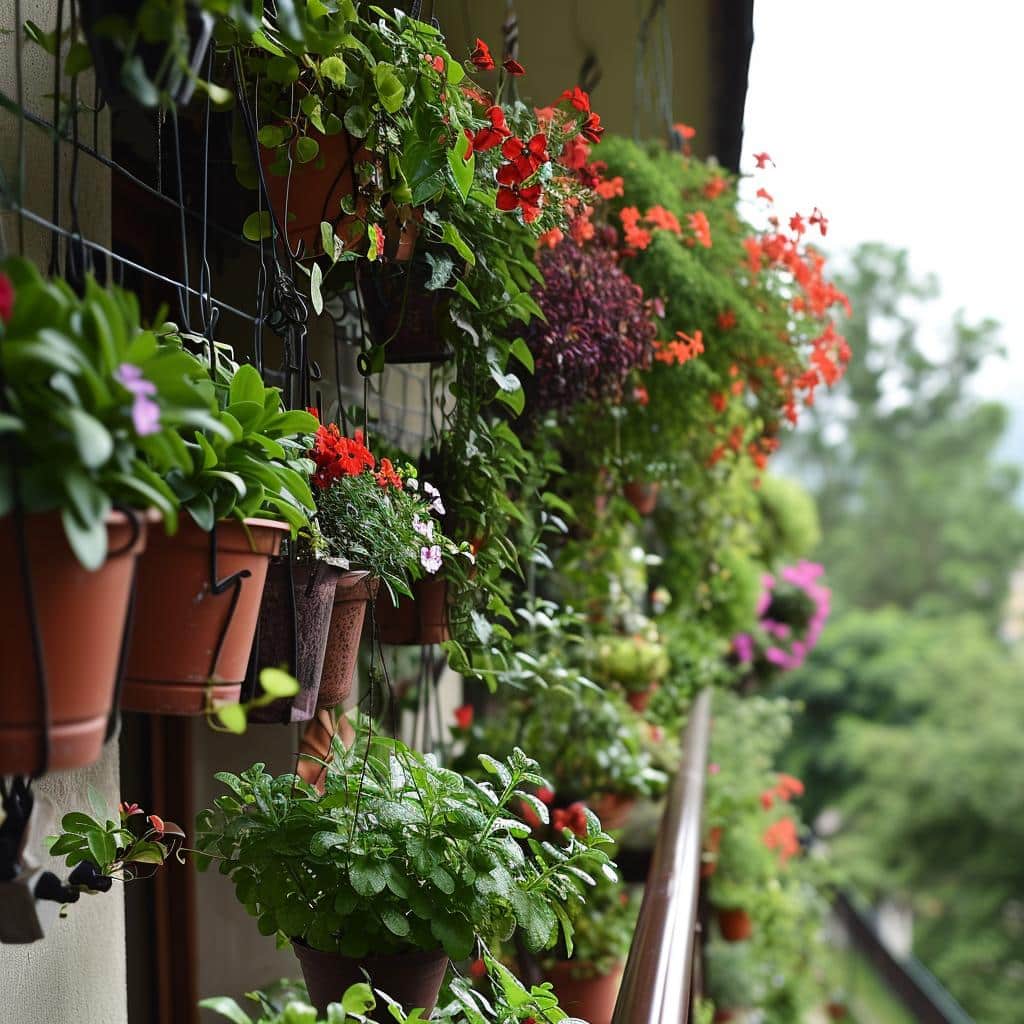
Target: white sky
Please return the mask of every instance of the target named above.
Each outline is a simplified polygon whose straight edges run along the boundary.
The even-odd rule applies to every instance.
[[[745,121],[744,171],[753,171],[752,153],[767,151],[778,166],[757,176],[775,197],[780,214],[819,206],[830,220],[827,248],[836,254],[862,241],[879,240],[909,249],[916,273],[937,272],[947,310],[964,307],[972,319],[989,316],[1003,323],[1002,340],[1009,359],[986,368],[980,383],[984,395],[1020,406],[1014,433],[1021,440],[1005,453],[1024,462],[1024,135],[1021,130],[1024,95],[1024,2],[1015,0],[756,0],[754,46]]]

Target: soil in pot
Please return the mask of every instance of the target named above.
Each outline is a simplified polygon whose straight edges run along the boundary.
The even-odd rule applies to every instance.
[[[625,497],[641,516],[647,517],[652,515],[657,505],[660,489],[660,482],[628,481],[623,488],[623,493]]]
[[[294,675],[299,684],[299,691],[293,698],[280,698],[265,706],[250,708],[248,716],[249,722],[271,724],[306,721],[312,717],[316,709],[336,589],[341,570],[322,561],[314,560],[290,562],[283,558],[271,564],[264,593],[258,628],[257,670],[266,667],[282,668]],[[255,675],[243,688],[243,701],[258,696]]]
[[[387,591],[382,589],[378,595],[374,605],[374,613],[381,643],[393,645],[417,645],[441,643],[450,639],[447,602],[448,594],[448,581],[434,577],[420,580],[413,584],[413,598],[401,596],[396,607]]]
[[[139,566],[133,630],[122,700],[124,709],[154,713],[186,715],[202,715],[209,705],[237,701],[248,667],[268,567],[288,530],[287,524],[269,520],[221,521],[216,528],[216,566],[218,583],[243,572],[247,574],[218,594],[211,583],[211,536],[184,517],[177,534],[170,536],[154,531]]]
[[[660,683],[656,682],[651,682],[644,690],[628,691],[626,695],[628,702],[633,709],[639,712],[645,711],[654,695],[660,687]]]
[[[44,765],[44,722],[29,612],[19,562],[19,545],[13,516],[0,519],[0,612],[4,624],[0,634],[0,660],[6,682],[0,708],[0,775],[81,768],[95,761],[101,753],[114,698],[137,559],[147,543],[147,524],[141,515],[135,523],[124,513],[113,512],[107,518],[108,560],[92,573],[82,567],[68,545],[59,514],[32,515],[25,518],[25,541],[45,666],[50,748],[48,762]]]
[[[340,1002],[343,994],[350,985],[366,981],[363,971],[369,974],[372,986],[382,988],[408,1012],[422,1007],[426,1019],[434,1008],[448,965],[448,958],[442,949],[424,951],[416,950],[391,955],[352,958],[313,949],[298,940],[293,940],[292,945],[301,966],[312,1004],[323,1014],[330,1002]]]
[[[612,793],[606,793],[594,797],[587,802],[591,809],[598,815],[605,830],[618,830],[624,828],[636,803],[636,797]]]
[[[379,588],[379,581],[363,570],[343,573],[339,578],[335,594],[317,704],[317,708],[330,708],[342,704],[351,695],[362,630],[368,602],[375,599]]]
[[[623,974],[624,965],[621,961],[609,973],[583,977],[574,977],[574,973],[586,971],[586,965],[576,961],[563,961],[553,965],[545,974],[545,980],[552,982],[560,1007],[571,1016],[580,1018],[592,1024],[610,1024]]]
[[[717,911],[718,926],[723,939],[728,942],[737,942],[749,940],[753,932],[753,923],[747,911],[743,908],[722,908]]]
[[[389,262],[369,264],[360,268],[359,289],[364,305],[369,331],[374,345],[385,345],[385,361],[393,364],[404,363],[441,362],[450,357],[442,332],[448,301],[445,290],[427,290],[426,285],[430,277],[430,267],[425,261],[416,260],[409,262]]]
[[[139,102],[124,84],[122,70],[127,57],[118,44],[104,29],[104,20],[119,18],[133,25],[141,7],[138,0],[78,0],[81,23],[92,56],[96,79],[105,100],[110,105],[119,107]],[[201,9],[197,3],[189,2],[184,5],[189,41],[188,63],[193,75],[185,74],[176,63],[167,61],[167,44],[138,42],[131,56],[140,58],[148,80],[168,93],[175,106],[184,106],[190,101],[195,89],[195,77],[199,75],[216,25],[214,17]]]

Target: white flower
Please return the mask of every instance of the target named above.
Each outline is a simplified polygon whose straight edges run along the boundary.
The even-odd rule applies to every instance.
[[[422,536],[429,542],[433,541],[434,522],[430,519],[422,520],[418,514],[414,514],[412,524],[415,531]]]
[[[423,567],[428,573],[434,574],[442,567],[442,560],[441,549],[437,544],[430,547],[422,547],[420,553],[420,560]]]
[[[438,489],[428,482],[424,481],[423,486],[424,493],[432,499],[430,505],[431,510],[439,515],[444,515],[446,511],[440,496]]]
[[[407,488],[412,491],[418,491],[419,487],[419,480],[414,476],[407,476],[405,483]]]

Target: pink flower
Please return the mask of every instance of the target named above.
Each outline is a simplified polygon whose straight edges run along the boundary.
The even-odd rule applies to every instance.
[[[9,277],[0,271],[0,323],[7,323],[11,318],[13,311],[15,295],[13,285]]]
[[[143,811],[137,803],[120,802],[119,809],[121,815],[126,818],[135,815],[143,813]]]
[[[433,541],[434,524],[433,520],[429,519],[423,520],[417,515],[413,516],[412,524],[415,531],[422,536],[429,542]]]
[[[754,642],[751,634],[743,633],[734,637],[732,642],[733,646],[733,650],[740,662],[744,664],[752,662],[754,657]]]
[[[428,547],[422,547],[420,553],[420,561],[422,566],[428,573],[433,574],[440,570],[443,562],[440,546],[436,545]]]
[[[431,499],[430,506],[431,510],[439,515],[445,515],[446,511],[445,507],[441,499],[439,490],[428,482],[424,481],[423,486],[424,493]]]
[[[152,400],[152,395],[156,394],[156,385],[143,377],[141,368],[129,363],[122,363],[114,373],[115,379],[128,391],[133,395],[132,415],[134,430],[140,437],[157,433],[160,428],[160,406]]]
[[[147,819],[153,830],[162,835],[165,830],[165,824],[162,818],[156,814],[152,814]]]

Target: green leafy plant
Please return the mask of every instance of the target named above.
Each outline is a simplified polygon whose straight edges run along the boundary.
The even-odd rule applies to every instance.
[[[106,557],[106,517],[114,505],[157,510],[169,532],[176,528],[180,497],[168,482],[191,472],[194,463],[181,433],[199,431],[213,444],[226,445],[232,431],[217,411],[214,386],[204,363],[183,349],[180,337],[169,327],[158,332],[142,326],[135,296],[116,288],[104,288],[89,278],[81,298],[62,280],[46,281],[30,263],[16,258],[0,263],[0,289],[9,299],[7,312],[0,306],[0,362],[2,405],[0,409],[0,517],[10,513],[17,498],[27,513],[59,512],[71,548],[84,566],[96,569]]]
[[[669,671],[670,665],[666,649],[659,641],[656,627],[650,628],[631,636],[604,636],[597,638],[593,655],[594,667],[597,678],[619,683],[629,692],[643,691],[652,683],[660,682]]]
[[[93,786],[87,789],[92,815],[77,810],[64,815],[61,821],[61,833],[47,838],[46,845],[51,856],[64,858],[67,866],[75,869],[69,878],[69,885],[83,892],[100,892],[109,890],[113,880],[128,881],[140,876],[143,871],[149,874],[164,863],[186,836],[179,826],[163,819],[158,814],[147,814],[136,804],[121,803],[116,813],[111,812],[102,796]]]
[[[560,846],[530,840],[530,827],[514,814],[523,799],[545,818],[548,811],[527,789],[547,785],[534,761],[517,749],[503,762],[482,754],[479,763],[495,782],[470,780],[393,740],[363,730],[349,750],[335,739],[323,795],[294,775],[272,777],[260,763],[238,776],[221,772],[216,777],[231,791],[197,819],[197,844],[201,869],[216,858],[264,935],[278,933],[320,950],[356,956],[441,947],[455,960],[469,956],[477,939],[507,939],[518,927],[528,948],[537,951],[555,942],[560,923],[565,941],[571,944],[572,926],[562,904],[580,898],[596,870],[615,875],[607,850],[610,841],[591,812],[583,835],[564,832]]]

